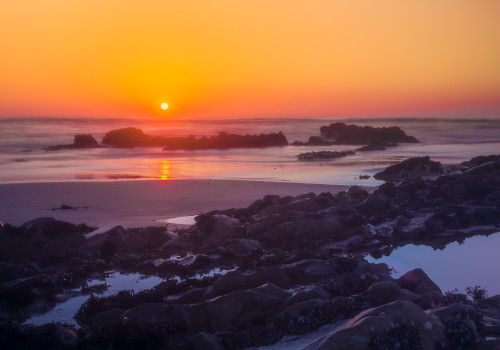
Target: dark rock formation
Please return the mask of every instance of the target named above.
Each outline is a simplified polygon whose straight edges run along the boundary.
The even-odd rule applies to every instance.
[[[277,133],[254,135],[238,135],[221,132],[217,136],[204,137],[197,139],[192,135],[185,137],[173,137],[151,136],[145,134],[142,130],[135,128],[125,128],[108,132],[103,139],[101,143],[111,145],[117,147],[159,146],[164,146],[164,150],[192,150],[215,149],[240,148],[261,147],[287,146],[288,142],[282,132]]]
[[[373,177],[380,180],[391,181],[399,181],[406,178],[438,176],[444,173],[441,163],[433,161],[427,156],[423,157],[410,158],[397,164],[392,165],[380,172],[375,174]]]
[[[153,137],[146,134],[141,130],[133,127],[129,127],[110,131],[104,137],[101,144],[107,144],[116,147],[131,148],[141,146],[162,146],[166,144],[166,138],[162,137]]]
[[[480,156],[474,157],[468,161],[462,162],[461,165],[471,168],[490,162],[499,162],[500,160],[500,155],[490,155],[488,156]]]
[[[239,148],[273,147],[288,145],[288,141],[282,132],[277,133],[254,135],[243,135],[229,134],[221,131],[218,135],[209,137],[204,137],[197,139],[192,136],[185,138],[173,138],[168,140],[165,146],[164,150],[177,150],[182,149],[191,150]]]
[[[418,141],[415,137],[406,135],[406,133],[398,127],[384,127],[378,128],[367,126],[347,125],[344,123],[333,123],[328,126],[322,126],[320,129],[322,139],[333,140],[337,144],[367,144],[390,143],[418,143]]]
[[[52,146],[44,148],[45,150],[50,151],[55,151],[65,149],[76,149],[93,148],[97,148],[101,147],[92,135],[88,134],[89,135],[75,135],[73,144],[63,145]]]
[[[300,154],[297,156],[298,160],[309,160],[328,159],[344,157],[348,155],[351,155],[355,153],[354,151],[321,151],[317,152],[309,152]]]
[[[371,151],[386,150],[387,147],[396,147],[398,143],[379,142],[375,143],[371,143],[365,146],[356,149],[356,151],[366,152],[367,151]]]
[[[310,136],[309,140],[306,142],[299,141],[295,141],[290,145],[297,146],[304,146],[302,145],[311,146],[325,146],[334,145],[335,143],[331,141],[328,141],[323,139],[319,136]]]

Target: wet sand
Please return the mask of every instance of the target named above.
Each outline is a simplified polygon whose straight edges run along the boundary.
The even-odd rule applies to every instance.
[[[129,227],[164,225],[165,221],[158,221],[180,216],[193,215],[214,210],[244,207],[268,194],[273,194],[283,196],[290,195],[294,196],[311,192],[318,194],[322,192],[330,192],[335,193],[346,190],[347,186],[312,184],[227,180],[170,180],[166,181],[139,180],[135,181],[69,182],[0,184],[0,221],[17,226],[29,220],[40,217],[53,217],[57,219],[74,223],[84,223],[102,228],[118,225]],[[75,210],[52,210],[52,208],[59,208],[62,204],[79,208]]]

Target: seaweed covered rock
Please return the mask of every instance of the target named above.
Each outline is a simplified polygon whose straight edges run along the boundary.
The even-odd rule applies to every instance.
[[[344,325],[304,347],[303,349],[312,350],[337,349],[347,349],[351,350],[372,348],[373,349],[384,349],[390,347],[385,347],[384,335],[393,332],[393,338],[399,345],[393,344],[392,348],[403,348],[404,341],[411,333],[412,344],[417,349],[436,349],[436,339],[444,339],[444,326],[434,318],[428,315],[416,305],[407,301],[396,301],[381,306],[363,311]],[[412,332],[405,332],[408,327]],[[399,332],[394,330],[402,330]]]

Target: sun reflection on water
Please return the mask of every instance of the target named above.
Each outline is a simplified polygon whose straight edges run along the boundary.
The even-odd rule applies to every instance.
[[[160,163],[160,179],[163,180],[169,180],[170,178],[170,169],[171,165],[169,160],[161,160]]]

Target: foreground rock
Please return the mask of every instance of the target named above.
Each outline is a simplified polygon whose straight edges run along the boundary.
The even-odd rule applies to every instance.
[[[159,146],[163,146],[165,150],[192,150],[215,149],[237,148],[266,147],[284,146],[289,143],[282,132],[277,133],[254,135],[238,135],[221,132],[216,136],[196,138],[192,135],[187,137],[174,137],[152,136],[145,134],[142,130],[135,128],[125,128],[108,132],[103,139],[101,143],[119,147]]]
[[[66,149],[79,149],[92,148],[96,148],[103,147],[99,145],[97,141],[92,135],[88,134],[89,135],[75,135],[73,144],[61,145],[46,147],[45,150],[50,151],[56,151]]]
[[[392,165],[380,172],[372,176],[378,180],[393,181],[399,181],[405,178],[435,177],[444,174],[443,166],[439,162],[431,161],[429,157],[425,156],[426,157],[419,157],[411,158],[396,164]]]

